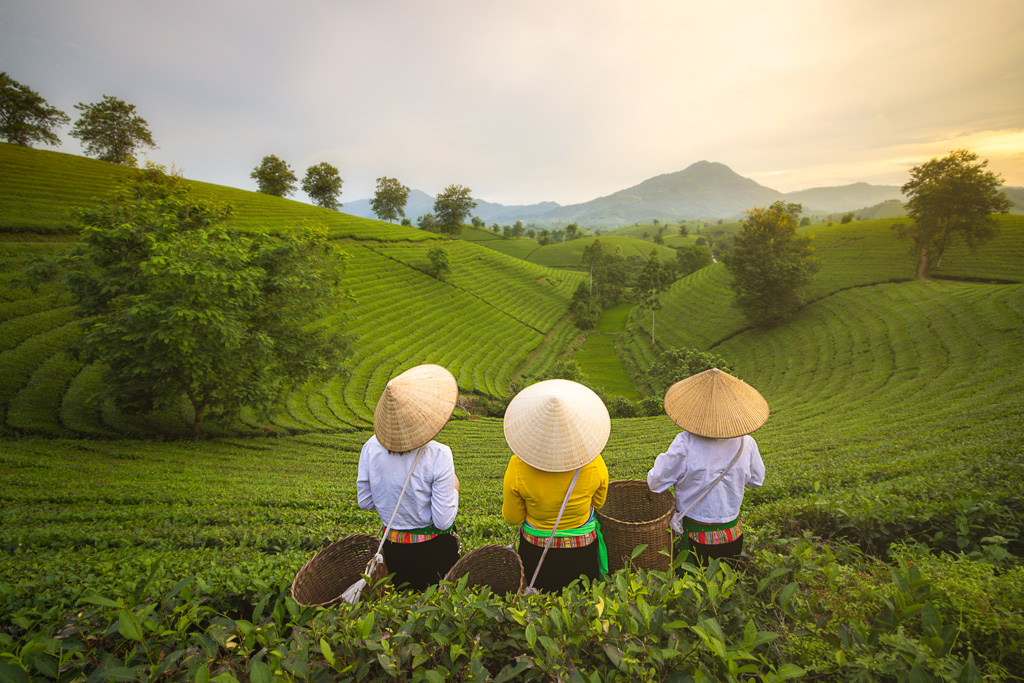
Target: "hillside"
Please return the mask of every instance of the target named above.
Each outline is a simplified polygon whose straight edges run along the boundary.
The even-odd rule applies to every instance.
[[[341,325],[356,336],[347,377],[303,387],[287,398],[271,424],[282,430],[346,430],[366,423],[387,378],[422,361],[445,364],[456,376],[462,393],[503,397],[513,376],[539,372],[556,360],[575,335],[575,327],[565,321],[569,300],[581,276],[538,266],[462,240],[448,240],[432,233],[353,217],[282,199],[194,182],[196,190],[237,206],[232,221],[233,227],[286,231],[306,220],[322,220],[347,253],[343,283],[352,292],[352,302],[341,301],[324,324]],[[3,191],[7,207],[22,202],[28,209],[2,214],[8,220],[0,242],[0,289],[5,295],[0,304],[0,434],[33,433],[52,435],[179,435],[188,415],[185,406],[143,419],[130,419],[109,407],[87,402],[100,380],[100,368],[83,365],[63,352],[64,347],[80,333],[67,300],[53,287],[34,293],[10,285],[31,257],[55,254],[66,248],[71,236],[13,232],[13,225],[47,232],[72,227],[71,210],[77,198],[100,196],[125,172],[107,163],[6,146],[0,150],[16,162],[18,184]],[[442,282],[428,275],[427,250],[440,244],[448,251],[453,270]],[[264,426],[243,414],[243,424],[214,427],[224,433]],[[507,349],[489,342],[498,337],[508,343]],[[62,187],[68,188],[60,203],[54,200]]]

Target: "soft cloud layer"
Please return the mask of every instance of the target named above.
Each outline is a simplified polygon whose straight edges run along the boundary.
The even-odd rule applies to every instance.
[[[375,178],[386,174],[432,194],[452,182],[469,185],[480,198],[506,203],[581,202],[705,159],[719,161],[780,191],[861,181],[901,185],[911,165],[965,146],[985,156],[1010,185],[1024,183],[1024,2],[826,2],[545,0],[495,3],[460,0],[369,2],[134,2],[47,3],[7,0],[0,8],[0,67],[75,117],[73,105],[111,94],[136,104],[160,145],[149,157],[181,167],[190,178],[254,189],[248,174],[265,154],[278,154],[299,172],[324,159],[339,167],[345,180],[343,201],[372,195]],[[78,142],[66,136],[62,151],[79,153]]]

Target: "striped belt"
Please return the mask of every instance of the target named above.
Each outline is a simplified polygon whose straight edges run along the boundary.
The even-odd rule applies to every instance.
[[[393,543],[408,544],[420,543],[432,540],[441,534],[431,533],[416,533],[393,529],[389,531],[387,540]]]
[[[551,548],[578,548],[587,546],[597,540],[597,530],[578,536],[556,536],[552,541]],[[547,544],[548,538],[546,537],[535,536],[523,530],[522,535],[523,539],[533,545],[543,547]]]
[[[696,543],[704,545],[717,545],[729,543],[739,538],[742,534],[742,529],[741,524],[738,520],[734,526],[724,529],[697,531],[689,531],[688,534],[689,539]]]

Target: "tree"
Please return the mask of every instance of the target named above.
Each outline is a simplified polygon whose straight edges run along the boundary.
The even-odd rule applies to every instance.
[[[444,247],[439,246],[431,248],[428,252],[428,257],[432,265],[431,272],[435,278],[441,280],[443,276],[451,271],[451,266],[447,251]]]
[[[10,143],[30,147],[33,142],[41,142],[45,144],[58,146],[62,143],[53,130],[57,127],[69,123],[70,119],[63,111],[51,106],[35,91],[9,77],[6,72],[0,72],[0,137]]]
[[[71,131],[71,136],[80,139],[85,146],[87,155],[96,157],[101,160],[124,165],[134,165],[137,150],[143,147],[156,148],[146,121],[136,114],[136,107],[112,96],[104,95],[102,102],[90,104],[77,103],[74,107],[82,112]]]
[[[810,225],[811,224],[811,220],[810,218],[805,216],[805,217],[801,218],[799,225],[799,227],[805,227]]]
[[[684,277],[702,268],[712,264],[713,261],[711,252],[708,248],[703,246],[686,245],[677,249],[676,256],[680,277]]]
[[[578,235],[578,226],[575,222],[567,225],[564,230],[566,237],[566,241],[570,241],[576,239]]]
[[[941,159],[934,159],[911,170],[911,180],[900,189],[909,199],[905,207],[912,224],[894,226],[901,237],[911,240],[918,257],[916,278],[927,281],[929,268],[940,263],[946,248],[961,239],[972,248],[996,235],[996,224],[991,213],[1007,213],[1011,205],[1004,193],[998,190],[1003,181],[999,175],[985,170],[988,160],[978,162],[977,154],[964,150],[958,150]]]
[[[665,269],[658,257],[656,250],[652,250],[638,278],[637,285],[640,309],[651,310],[651,343],[655,343],[655,317],[656,311],[661,309],[662,305],[658,295],[671,283],[670,272]]]
[[[485,222],[478,216],[473,216],[471,219],[471,223],[474,228],[480,229],[484,229],[486,226]]]
[[[419,228],[431,231],[435,230],[437,226],[437,222],[433,213],[429,212],[425,214],[417,217],[417,224]]]
[[[722,357],[710,352],[703,352],[693,348],[681,347],[674,347],[664,350],[646,372],[648,383],[651,387],[659,391],[663,391],[676,382],[708,369],[716,368],[732,374],[732,369]]]
[[[250,177],[257,182],[258,192],[274,196],[285,197],[294,192],[297,179],[293,171],[287,163],[275,155],[271,154],[264,157],[259,165],[251,172]]]
[[[840,223],[843,224],[847,224],[851,223],[854,219],[855,215],[855,211],[849,211],[851,212],[844,213],[841,218]]]
[[[684,223],[681,223],[679,227],[678,235],[685,237],[689,235],[689,231],[687,227]]]
[[[595,269],[599,268],[604,258],[603,246],[600,239],[596,239],[591,243],[584,247],[581,260],[581,264],[588,270],[588,291],[593,294],[594,284],[594,275]]]
[[[343,182],[337,168],[325,161],[308,168],[302,182],[301,188],[313,201],[316,205],[328,209],[337,210],[342,205],[338,202]]]
[[[405,207],[407,203],[410,189],[400,183],[397,179],[388,177],[379,177],[377,181],[375,194],[370,203],[372,209],[379,220],[393,222],[400,217],[405,218]]]
[[[82,235],[79,243],[56,266],[74,298],[85,331],[75,351],[88,362],[100,362],[106,371],[100,396],[128,413],[175,405],[184,395],[194,409],[193,433],[198,440],[204,416],[235,416],[244,406],[265,415],[287,390],[310,378],[338,375],[350,342],[338,328],[315,325],[327,307],[340,300],[338,266],[343,254],[326,241],[326,230],[307,228],[281,237],[236,233],[220,226],[230,209],[213,201],[195,199],[180,177],[165,174],[159,166],[148,165],[97,208],[81,212]]]
[[[449,186],[435,198],[433,209],[436,216],[440,233],[455,235],[461,233],[461,227],[466,218],[477,204],[472,198],[470,188],[454,184]]]
[[[797,236],[795,231],[802,205],[777,201],[767,208],[757,207],[750,209],[729,249],[721,252],[722,260],[731,274],[734,303],[753,325],[771,325],[791,315],[802,305],[796,290],[810,282],[818,267],[812,253],[809,236]]]

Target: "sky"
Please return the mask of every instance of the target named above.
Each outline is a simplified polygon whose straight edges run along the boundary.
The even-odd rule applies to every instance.
[[[94,103],[111,94],[136,106],[159,146],[143,157],[179,169],[190,179],[255,190],[250,174],[265,155],[274,154],[288,162],[300,179],[308,167],[325,160],[338,168],[344,181],[342,202],[370,197],[381,175],[434,195],[452,183],[469,186],[476,198],[508,205],[553,201],[564,205],[592,200],[702,160],[724,163],[741,175],[782,192],[857,182],[902,185],[913,166],[963,147],[976,152],[1010,185],[1024,186],[1024,0],[959,0],[699,0],[325,0],[321,2],[249,0],[91,0],[87,2],[0,0],[0,69],[76,119],[75,103]],[[61,153],[83,153],[69,126],[59,129]]]

